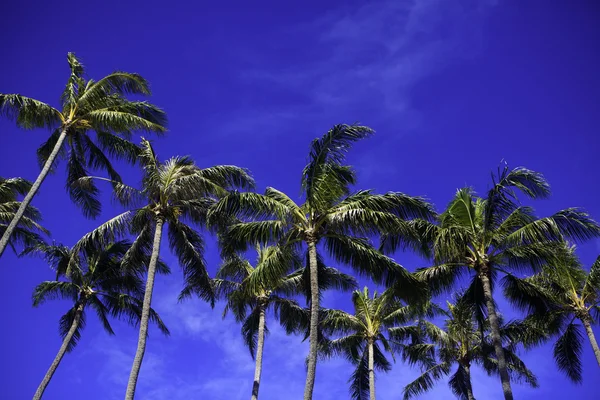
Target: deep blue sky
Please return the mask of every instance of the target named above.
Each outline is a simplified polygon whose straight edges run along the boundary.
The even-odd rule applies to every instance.
[[[17,92],[56,105],[69,73],[65,54],[71,50],[83,59],[89,77],[98,78],[116,69],[140,73],[152,82],[154,102],[169,112],[170,134],[154,143],[161,157],[190,154],[200,166],[231,163],[251,169],[261,190],[268,185],[298,195],[300,174],[310,141],[336,123],[359,121],[376,129],[376,136],[356,146],[349,159],[358,170],[361,188],[399,191],[428,197],[441,209],[459,187],[470,184],[482,193],[489,185],[489,175],[504,158],[511,166],[523,166],[543,172],[553,186],[553,198],[534,204],[542,216],[563,208],[579,205],[600,219],[599,188],[597,184],[600,119],[600,8],[594,1],[472,0],[286,2],[282,1],[166,2],[148,0],[87,2],[3,2],[0,6],[2,25],[0,93]],[[253,363],[240,338],[238,325],[197,300],[176,304],[182,276],[163,245],[174,274],[159,279],[153,304],[173,332],[168,340],[152,331],[136,397],[142,400],[206,398],[217,400],[246,399],[250,391]],[[3,326],[0,330],[0,398],[14,400],[29,399],[60,346],[56,323],[69,304],[58,301],[31,308],[32,287],[54,275],[39,259],[20,259],[6,253],[0,262],[4,284],[0,293]],[[76,352],[67,355],[46,392],[45,399],[122,399],[135,345],[137,330],[116,322],[117,337],[107,337],[91,315]],[[271,400],[300,398],[304,381],[304,358],[307,347],[296,337],[286,337],[273,323],[267,340],[261,399]],[[555,370],[549,346],[524,355],[542,385],[537,391],[515,384],[516,399],[596,398],[597,367],[587,341],[584,345],[584,385],[574,386]],[[119,211],[109,204],[99,221],[84,220],[64,191],[63,167],[47,180],[33,203],[41,209],[54,239],[70,245],[99,223]],[[38,172],[34,151],[47,135],[46,131],[23,131],[6,121],[0,121],[0,176],[20,176],[33,180]],[[315,399],[323,400],[348,398],[346,381],[352,369],[343,359],[319,364]],[[398,398],[402,386],[416,376],[416,371],[399,362],[391,373],[378,378],[378,394],[383,400]],[[474,390],[479,400],[500,398],[500,382],[475,371]],[[580,256],[588,266],[600,251],[600,241],[580,246]],[[325,296],[325,306],[348,308],[348,294],[330,293]],[[411,270],[424,263],[412,255],[399,255],[398,260]],[[453,398],[444,382],[435,389],[435,398]],[[213,274],[219,262],[212,244],[207,258]],[[128,169],[123,174],[129,182],[137,182],[137,171]],[[500,310],[513,316],[504,301]]]

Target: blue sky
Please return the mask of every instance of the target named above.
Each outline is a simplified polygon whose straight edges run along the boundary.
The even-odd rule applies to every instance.
[[[356,146],[349,158],[358,171],[360,188],[425,195],[441,210],[457,188],[468,185],[483,193],[489,184],[489,175],[504,158],[511,166],[523,166],[543,172],[553,186],[553,198],[533,204],[542,216],[570,206],[581,206],[600,219],[600,190],[597,185],[600,120],[599,6],[592,1],[455,0],[286,2],[276,1],[176,2],[107,0],[102,2],[2,2],[0,9],[3,21],[1,92],[24,94],[56,105],[68,74],[66,52],[73,51],[84,61],[89,77],[98,78],[116,69],[140,73],[152,82],[153,102],[164,108],[171,119],[169,136],[154,143],[161,157],[191,154],[200,166],[235,164],[251,169],[261,190],[270,185],[293,195],[299,193],[300,172],[307,155],[309,142],[337,123],[361,122],[374,128],[377,136]],[[197,299],[178,305],[175,298],[181,286],[181,273],[163,245],[165,259],[172,264],[173,275],[159,278],[153,304],[173,332],[169,339],[152,330],[136,398],[146,400],[204,398],[218,400],[246,399],[250,392],[253,363],[240,338],[239,326]],[[0,296],[4,325],[0,332],[0,382],[2,398],[18,400],[31,397],[59,347],[58,319],[70,305],[56,300],[33,310],[30,295],[35,285],[54,274],[38,259],[18,259],[7,252],[0,262],[4,283]],[[122,399],[135,347],[136,329],[115,322],[117,337],[108,337],[91,315],[76,351],[66,356],[48,388],[45,399]],[[266,345],[261,399],[300,399],[304,382],[304,359],[308,346],[297,337],[287,336],[271,322]],[[98,221],[84,220],[64,191],[64,166],[60,166],[34,200],[55,240],[70,245],[102,221],[116,214],[119,208],[108,203]],[[515,384],[516,398],[539,399],[574,397],[588,400],[596,397],[591,385],[599,373],[588,344],[584,345],[584,385],[573,385],[557,372],[548,346],[524,355],[542,385],[537,391]],[[34,151],[48,133],[41,131],[21,131],[8,121],[0,121],[0,175],[35,179],[38,172]],[[319,364],[315,400],[348,398],[346,381],[352,369],[343,359]],[[397,399],[401,390],[418,372],[399,362],[391,373],[377,377],[379,398]],[[500,398],[500,383],[474,370],[474,391],[479,400]],[[600,252],[600,241],[579,246],[582,261],[588,266]],[[349,294],[327,293],[324,306],[348,308]],[[411,254],[398,254],[398,261],[411,270],[424,264]],[[213,242],[209,239],[208,263],[213,274],[219,262]],[[443,382],[427,398],[453,398]],[[123,168],[124,179],[137,183],[137,170]],[[514,315],[502,300],[501,311]]]

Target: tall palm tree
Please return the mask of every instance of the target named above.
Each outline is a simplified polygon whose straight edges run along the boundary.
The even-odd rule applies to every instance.
[[[258,400],[265,335],[267,331],[266,314],[269,309],[273,309],[275,316],[288,333],[298,332],[305,324],[308,316],[304,309],[294,300],[287,298],[288,296],[304,292],[308,282],[304,278],[300,257],[289,247],[285,248],[274,246],[265,247],[257,246],[256,268],[249,261],[238,256],[228,257],[221,266],[214,281],[219,295],[225,297],[226,301],[224,316],[231,310],[237,322],[242,322],[242,334],[252,356],[256,361],[251,400]],[[320,269],[323,286],[335,286],[345,288],[352,287],[355,283],[353,279],[330,268],[323,267]]]
[[[126,94],[143,95],[150,95],[149,83],[137,73],[115,72],[97,81],[84,79],[84,67],[73,53],[68,53],[67,58],[71,72],[65,88],[62,94],[60,108],[55,108],[43,102],[17,94],[0,94],[0,115],[16,121],[17,125],[25,129],[48,128],[52,133],[46,142],[38,148],[37,153],[42,170],[26,195],[0,240],[0,257],[4,251],[10,238],[47,175],[52,169],[58,157],[68,158],[67,173],[67,189],[73,201],[82,208],[86,216],[96,217],[100,212],[101,204],[97,198],[98,190],[92,185],[85,191],[72,185],[78,178],[88,175],[88,169],[103,170],[115,181],[121,181],[120,177],[111,164],[108,156],[115,156],[130,161],[134,161],[138,152],[137,147],[129,141],[133,131],[164,132],[166,121],[164,112],[150,103],[139,101],[130,101],[125,98]],[[95,132],[95,141],[90,134],[91,131]],[[68,151],[64,147],[65,140]]]
[[[136,275],[124,273],[120,263],[132,244],[124,240],[113,243],[97,243],[93,246],[75,246],[71,248],[61,245],[52,245],[40,244],[25,251],[30,254],[36,253],[41,255],[56,272],[56,281],[43,281],[35,289],[33,295],[33,304],[37,307],[47,300],[59,298],[71,300],[74,305],[60,318],[60,331],[63,341],[59,351],[35,393],[33,399],[40,400],[43,394],[66,352],[70,352],[78,342],[86,322],[86,310],[91,307],[97,314],[105,330],[110,334],[114,334],[109,321],[109,316],[124,318],[133,324],[139,323],[142,309],[143,283]],[[168,330],[156,312],[150,309],[150,319],[155,322],[163,333],[169,335]]]
[[[4,178],[0,177],[0,234],[4,234],[10,221],[12,221],[18,208],[20,207],[19,196],[24,196],[31,188],[31,183],[24,179],[20,178]],[[25,247],[29,247],[42,242],[42,234],[48,234],[48,231],[39,224],[41,220],[41,215],[37,209],[29,205],[23,212],[23,216],[19,222],[15,227],[12,235],[9,239],[8,243],[16,253],[16,245],[21,245]]]
[[[319,309],[318,254],[317,247],[320,243],[336,261],[350,265],[362,275],[369,276],[378,282],[402,284],[408,294],[416,281],[405,269],[377,251],[365,237],[388,230],[404,234],[407,241],[414,237],[413,228],[407,221],[414,217],[431,218],[433,212],[430,206],[422,199],[399,193],[375,194],[367,190],[351,193],[351,187],[355,182],[355,173],[351,167],[342,165],[345,155],[353,143],[371,135],[373,131],[367,127],[355,125],[336,125],[320,138],[312,141],[308,163],[302,173],[301,187],[305,202],[299,205],[283,192],[270,187],[266,189],[265,194],[234,192],[222,199],[213,209],[213,216],[234,215],[241,221],[230,226],[227,235],[243,249],[250,243],[278,243],[283,246],[300,246],[304,243],[308,251],[311,295],[311,315],[309,337],[309,355],[304,400],[312,399],[316,371],[318,343]]]
[[[582,382],[582,367],[581,358],[583,337],[577,320],[583,325],[597,361],[600,367],[600,351],[592,327],[600,322],[600,256],[591,266],[589,272],[585,271],[575,253],[575,247],[566,250],[564,259],[555,265],[545,267],[542,271],[530,277],[522,279],[512,275],[506,277],[503,283],[505,295],[516,307],[529,311],[531,315],[525,320],[550,336],[558,336],[554,346],[554,357],[558,366],[574,383]]]
[[[352,399],[361,400],[366,399],[375,400],[375,369],[385,372],[391,370],[392,365],[386,357],[383,350],[388,351],[394,358],[394,349],[402,349],[402,343],[396,341],[396,330],[403,330],[397,325],[406,323],[414,314],[413,310],[398,301],[393,290],[388,289],[380,295],[375,291],[371,298],[367,286],[361,291],[354,291],[352,295],[352,301],[354,308],[354,315],[338,310],[326,310],[322,323],[322,329],[327,335],[336,334],[343,336],[325,343],[321,348],[321,353],[325,358],[340,354],[357,366],[350,379],[350,391]]]
[[[125,268],[136,268],[141,265],[140,258],[150,254],[137,349],[130,375],[125,398],[129,400],[134,398],[136,385],[146,346],[149,313],[163,232],[163,228],[168,227],[169,247],[182,266],[186,285],[182,297],[194,293],[206,300],[214,302],[213,285],[208,275],[204,258],[204,242],[202,236],[194,229],[193,225],[201,227],[205,225],[208,208],[220,197],[224,196],[229,190],[237,188],[253,188],[254,182],[245,169],[234,166],[222,165],[201,169],[188,157],[173,157],[163,163],[159,161],[149,141],[142,139],[140,162],[143,168],[142,191],[112,180],[117,198],[123,205],[140,207],[124,212],[105,223],[88,236],[90,240],[111,240],[117,235],[128,231],[136,236],[133,245],[124,257],[123,263]],[[78,180],[77,184],[85,188],[91,180],[104,178],[87,177]]]
[[[466,271],[475,273],[469,290],[471,299],[478,303],[477,313],[484,319],[486,311],[489,322],[491,339],[495,349],[505,400],[513,400],[509,375],[500,335],[500,326],[493,296],[494,282],[498,275],[514,270],[538,271],[540,267],[554,258],[563,238],[582,241],[599,236],[600,229],[587,213],[573,208],[562,210],[549,217],[537,218],[530,207],[522,206],[517,202],[516,190],[533,199],[547,197],[550,193],[549,185],[541,174],[524,168],[510,169],[506,166],[494,178],[494,184],[485,198],[478,198],[470,188],[459,189],[439,220],[439,225],[432,225],[424,230],[433,247],[435,265],[420,271],[417,276],[429,282],[434,293],[439,293],[452,287]]]
[[[416,379],[404,388],[404,399],[406,400],[419,395],[431,389],[436,381],[441,379],[451,373],[452,367],[456,364],[456,370],[450,378],[448,383],[453,393],[462,400],[474,400],[474,396],[471,378],[471,367],[473,363],[480,365],[489,375],[498,373],[498,365],[494,347],[491,342],[488,323],[481,327],[477,322],[473,304],[459,296],[454,304],[447,302],[447,310],[440,309],[436,310],[445,317],[444,326],[440,327],[426,320],[419,321],[417,325],[406,328],[405,334],[423,336],[423,342],[409,347],[407,353],[421,354],[430,353],[424,364],[419,360],[412,360],[425,365],[425,371]],[[537,387],[537,380],[533,374],[525,365],[515,352],[517,343],[515,339],[522,330],[527,328],[521,326],[516,322],[501,325],[501,336],[503,340],[503,349],[511,377],[524,380],[533,387]],[[431,342],[425,344],[426,339]]]

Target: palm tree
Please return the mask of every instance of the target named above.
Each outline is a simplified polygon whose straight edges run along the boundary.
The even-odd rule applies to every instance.
[[[4,251],[10,238],[47,175],[53,168],[56,159],[60,157],[68,158],[67,172],[67,189],[73,201],[82,208],[86,216],[96,217],[100,212],[101,204],[97,197],[98,191],[93,185],[86,191],[72,185],[78,179],[87,175],[90,168],[103,170],[115,181],[121,181],[120,177],[111,164],[108,155],[135,161],[138,151],[137,147],[129,141],[133,131],[164,132],[166,121],[164,112],[150,103],[139,101],[130,101],[125,98],[126,94],[143,95],[150,95],[149,83],[137,73],[115,72],[97,81],[84,79],[84,66],[73,53],[68,53],[67,58],[71,73],[61,97],[61,107],[58,109],[40,101],[17,94],[0,94],[0,115],[16,121],[17,125],[25,129],[48,128],[53,132],[46,142],[38,148],[37,153],[42,169],[38,177],[27,193],[0,240],[0,257]],[[90,136],[89,131],[95,131],[95,140]],[[63,146],[66,139],[68,151]]]
[[[31,188],[31,183],[24,179],[20,178],[4,178],[0,177],[0,234],[4,234],[10,221],[12,221],[17,211],[21,204],[17,198],[26,194]],[[19,222],[15,227],[13,233],[8,243],[16,253],[15,245],[21,245],[25,247],[29,247],[34,245],[43,241],[41,234],[48,234],[48,231],[40,225],[41,215],[37,209],[29,205],[23,212],[23,216]]]
[[[440,327],[431,322],[424,320],[419,321],[417,325],[406,327],[405,334],[421,336],[431,343],[420,343],[408,347],[406,353],[421,355],[425,353],[430,353],[426,356],[411,362],[425,365],[425,371],[416,379],[406,386],[403,393],[406,400],[419,395],[431,389],[436,381],[450,374],[452,368],[456,364],[456,370],[450,378],[448,383],[453,393],[462,400],[474,400],[471,376],[471,367],[473,363],[480,365],[489,375],[498,373],[498,364],[494,354],[495,350],[490,338],[489,325],[479,326],[476,319],[473,304],[458,295],[455,304],[447,302],[447,310],[439,309],[436,311],[445,317],[444,326]],[[517,344],[515,340],[525,328],[517,322],[501,325],[501,336],[503,340],[503,349],[511,377],[524,380],[533,387],[537,387],[537,381],[532,372],[528,370],[523,362],[514,351]]]
[[[125,212],[104,223],[89,236],[90,240],[111,240],[117,235],[128,231],[136,236],[133,245],[124,257],[123,263],[125,268],[138,268],[141,264],[141,258],[150,255],[137,348],[126,392],[126,399],[133,399],[146,345],[148,322],[157,264],[164,226],[168,227],[169,248],[176,255],[183,270],[186,287],[181,297],[187,296],[193,293],[208,301],[214,302],[213,285],[208,275],[204,258],[204,242],[202,237],[191,225],[204,226],[208,209],[216,200],[235,188],[253,188],[254,182],[245,169],[234,166],[222,165],[201,169],[188,157],[173,157],[163,163],[159,161],[149,141],[142,139],[140,162],[143,167],[142,190],[139,191],[122,183],[111,181],[115,188],[115,195],[122,204],[129,206],[138,205],[142,206]],[[77,184],[85,188],[93,179],[108,179],[92,177],[78,179]]]
[[[214,281],[219,295],[227,299],[224,316],[231,310],[237,322],[242,322],[242,334],[252,356],[256,361],[251,400],[258,400],[265,335],[267,331],[266,312],[272,307],[276,317],[289,334],[298,331],[307,317],[307,313],[293,300],[286,297],[303,291],[305,285],[303,278],[303,270],[299,256],[290,248],[284,248],[276,246],[264,247],[256,246],[257,253],[256,268],[250,262],[238,256],[228,257],[221,266]],[[354,283],[352,279],[332,269],[322,269],[323,281],[332,285],[337,284],[343,287]],[[291,274],[286,275],[291,269],[296,269]]]
[[[526,320],[549,336],[558,336],[554,346],[554,357],[558,366],[574,383],[582,382],[582,367],[581,358],[583,337],[577,320],[582,323],[597,361],[600,367],[600,349],[591,326],[600,322],[600,256],[592,265],[589,272],[585,271],[575,254],[575,247],[566,250],[565,256],[560,263],[546,267],[540,272],[523,280],[511,275],[506,277],[503,283],[506,297],[517,307],[529,311],[530,315]]]
[[[371,298],[367,286],[361,291],[354,291],[352,295],[352,302],[354,306],[354,315],[338,310],[326,310],[322,323],[322,329],[327,334],[341,334],[342,337],[329,341],[325,341],[321,349],[321,353],[325,358],[340,354],[357,366],[350,379],[350,391],[352,399],[361,400],[366,399],[375,400],[375,369],[385,372],[391,371],[391,364],[386,357],[379,344],[394,357],[394,348],[402,349],[402,344],[396,340],[397,330],[403,330],[397,325],[405,323],[414,315],[414,310],[410,307],[402,305],[396,298],[394,291],[389,289],[379,295],[376,291]]]
[[[309,335],[309,355],[304,400],[312,400],[317,360],[319,313],[318,251],[317,246],[322,243],[334,260],[351,266],[362,275],[370,276],[378,282],[396,283],[407,289],[403,292],[408,294],[416,281],[405,269],[377,251],[365,237],[388,230],[404,234],[407,241],[414,236],[412,227],[407,221],[414,217],[431,218],[433,212],[430,206],[422,199],[399,193],[375,194],[368,190],[351,193],[351,187],[355,182],[355,174],[351,167],[342,165],[346,153],[353,143],[371,135],[373,131],[367,127],[354,125],[336,125],[322,137],[312,142],[308,163],[302,173],[302,191],[305,198],[304,204],[299,205],[283,192],[270,187],[266,189],[265,194],[234,192],[222,199],[213,209],[213,216],[235,215],[241,221],[231,225],[227,233],[231,242],[238,243],[236,250],[244,250],[249,243],[278,243],[282,245],[299,247],[305,243],[308,250],[311,298],[311,315]]]
[[[132,244],[126,241],[105,244],[97,242],[94,246],[75,246],[71,248],[61,245],[52,245],[40,244],[25,251],[29,254],[40,254],[52,268],[56,270],[56,280],[42,282],[35,289],[33,295],[33,305],[37,307],[47,300],[60,298],[73,301],[73,305],[60,319],[60,331],[63,341],[59,351],[35,393],[33,400],[40,400],[43,394],[66,352],[70,352],[78,342],[86,322],[86,310],[91,307],[97,314],[105,330],[110,334],[114,334],[108,316],[123,317],[133,324],[139,323],[142,309],[143,283],[136,275],[122,273],[121,261]],[[150,309],[150,319],[155,322],[163,333],[169,335],[168,330],[156,312]]]
[[[470,188],[460,189],[439,219],[439,225],[429,225],[424,231],[433,248],[435,265],[420,271],[417,275],[429,283],[434,295],[452,287],[466,271],[475,272],[467,297],[477,302],[477,312],[480,318],[485,318],[485,311],[490,325],[490,336],[495,349],[505,400],[513,399],[509,375],[500,335],[500,326],[492,292],[497,276],[516,269],[538,271],[541,266],[554,259],[563,238],[581,241],[596,237],[600,234],[600,229],[587,213],[573,208],[562,210],[549,217],[537,218],[530,207],[518,205],[516,195],[517,190],[533,199],[547,197],[550,193],[549,186],[542,175],[524,168],[509,169],[505,167],[494,179],[493,186],[485,198],[478,198]]]

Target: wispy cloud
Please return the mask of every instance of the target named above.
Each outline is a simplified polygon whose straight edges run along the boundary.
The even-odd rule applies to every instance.
[[[279,132],[275,127],[298,121],[314,121],[318,124],[328,121],[362,122],[365,115],[383,120],[401,121],[405,130],[419,125],[419,115],[411,104],[410,92],[414,85],[424,78],[456,61],[468,58],[478,53],[481,45],[482,29],[485,17],[496,1],[490,0],[465,0],[455,1],[433,0],[382,0],[366,2],[361,5],[340,7],[303,24],[289,27],[271,39],[278,44],[244,55],[252,58],[252,67],[243,72],[240,78],[240,84],[258,88],[247,109],[236,109],[236,118],[227,123],[225,130],[250,130],[257,129]],[[310,44],[312,52],[289,60],[279,55],[281,48],[299,41]],[[269,101],[269,93],[274,91],[278,95]]]

